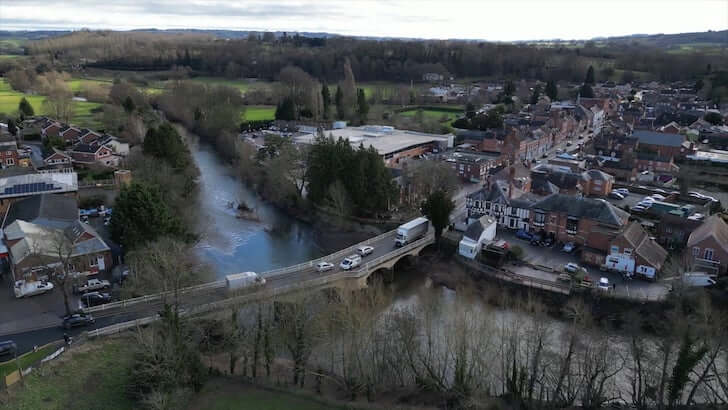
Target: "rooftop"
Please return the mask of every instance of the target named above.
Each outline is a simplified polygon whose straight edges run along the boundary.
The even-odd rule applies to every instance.
[[[349,127],[323,131],[326,136],[333,136],[334,139],[342,138],[348,140],[352,146],[357,147],[362,143],[366,149],[371,146],[378,151],[380,155],[392,154],[409,148],[434,142],[447,145],[447,147],[453,147],[454,136],[451,134],[446,134],[440,135],[403,130],[399,130],[388,126],[379,126],[369,125],[371,126]],[[313,143],[316,137],[314,134],[306,134],[295,138],[297,143]]]
[[[78,190],[78,181],[76,172],[68,172],[64,170],[60,170],[56,172],[46,172],[0,177],[0,199],[38,195],[45,193],[52,193],[75,192]]]
[[[628,220],[629,214],[606,201],[598,199],[593,199],[560,194],[553,194],[534,204],[532,209],[540,209],[549,212],[562,212],[571,217],[591,219],[605,224],[621,226]]]
[[[639,142],[645,144],[668,146],[677,147],[681,146],[685,139],[683,135],[671,133],[663,133],[645,130],[635,130],[633,135],[638,138]]]

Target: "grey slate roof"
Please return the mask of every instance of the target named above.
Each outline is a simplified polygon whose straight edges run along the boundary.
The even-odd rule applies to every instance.
[[[636,130],[633,135],[638,138],[639,142],[645,144],[658,145],[676,147],[680,147],[685,139],[681,134],[665,133],[643,130]]]
[[[480,236],[485,229],[487,225],[494,223],[494,219],[487,216],[483,216],[469,224],[464,234],[464,236],[472,240],[477,242],[480,238]]]
[[[667,257],[667,251],[649,237],[648,233],[644,229],[639,222],[633,221],[624,231],[622,234],[626,241],[630,243],[635,253],[643,258],[651,264],[657,270],[661,269]]]
[[[9,209],[4,226],[7,226],[16,220],[21,220],[48,227],[59,228],[64,228],[69,225],[78,220],[78,207],[74,198],[62,195],[48,194],[36,195],[14,202]]]
[[[595,220],[604,224],[620,226],[624,225],[628,219],[629,213],[615,207],[608,202],[603,200],[586,198],[560,194],[553,194],[533,204],[532,209],[540,209],[549,212],[557,212],[566,213],[568,216]]]

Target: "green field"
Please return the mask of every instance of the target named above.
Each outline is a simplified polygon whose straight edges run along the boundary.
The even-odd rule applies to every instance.
[[[275,114],[276,106],[246,106],[242,118],[245,121],[268,120],[272,120],[275,118]]]
[[[339,407],[333,407],[302,397],[291,394],[268,390],[245,384],[238,380],[221,378],[209,381],[203,388],[199,395],[193,399],[188,409],[193,410],[203,409],[208,410],[287,410],[291,409],[302,410],[326,410],[343,409]]]
[[[30,352],[23,355],[18,358],[18,364],[16,364],[15,360],[11,360],[1,363],[0,364],[0,378],[4,379],[9,374],[16,370],[19,366],[22,368],[26,368],[54,352],[59,346],[46,346],[34,352]]]
[[[442,121],[449,125],[455,120],[461,116],[462,116],[462,112],[454,112],[446,110],[430,109],[424,109],[420,111],[422,111],[424,118],[430,118],[435,119],[439,121],[447,117],[447,121]],[[419,110],[415,109],[404,111],[398,113],[398,115],[409,117],[414,117]]]
[[[135,408],[133,401],[128,397],[125,391],[131,356],[131,343],[119,341],[106,342],[101,348],[81,353],[74,353],[72,358],[61,357],[62,363],[52,363],[49,371],[43,369],[35,371],[25,378],[24,385],[12,390],[9,402],[0,408],[5,409],[46,409],[51,410],[80,409],[116,409],[123,410]]]
[[[29,101],[37,115],[44,115],[43,104],[45,97],[36,95],[28,95],[12,90],[4,78],[0,78],[0,114],[13,115],[17,112],[19,102],[23,96]],[[101,124],[96,118],[92,110],[101,106],[100,103],[75,101],[74,104],[74,115],[71,122],[75,125],[82,127],[86,127],[95,129],[100,128]]]
[[[67,82],[72,92],[77,93],[84,90],[84,87],[88,85],[97,85],[106,88],[110,88],[112,84],[112,81],[98,79],[82,78],[74,78]]]

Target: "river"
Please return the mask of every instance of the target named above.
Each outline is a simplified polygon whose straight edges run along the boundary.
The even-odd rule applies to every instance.
[[[227,274],[248,271],[263,272],[269,270],[292,265],[323,256],[326,252],[319,244],[313,227],[287,215],[259,198],[253,191],[244,186],[232,168],[221,161],[211,145],[201,142],[194,135],[188,135],[189,147],[195,162],[200,171],[198,205],[201,212],[197,228],[202,237],[195,249],[201,262],[211,266],[219,279]],[[235,206],[242,201],[254,210],[260,221],[237,218]]]

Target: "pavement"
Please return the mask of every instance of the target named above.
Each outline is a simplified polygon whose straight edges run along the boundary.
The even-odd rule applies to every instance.
[[[558,274],[562,272],[565,264],[571,262],[581,265],[578,255],[565,253],[555,245],[550,248],[530,245],[527,241],[517,238],[515,232],[503,229],[498,231],[497,237],[508,241],[511,246],[518,245],[524,250],[524,261],[532,265],[549,267],[555,270],[555,274],[526,265],[516,266],[509,266],[508,269],[518,274],[544,280],[557,281]],[[620,274],[600,271],[597,267],[583,266],[587,270],[589,278],[596,284],[601,277],[606,277],[610,284],[617,285],[612,291],[623,297],[654,300],[662,299],[667,295],[669,286],[662,282],[652,282],[639,279],[626,279]]]

